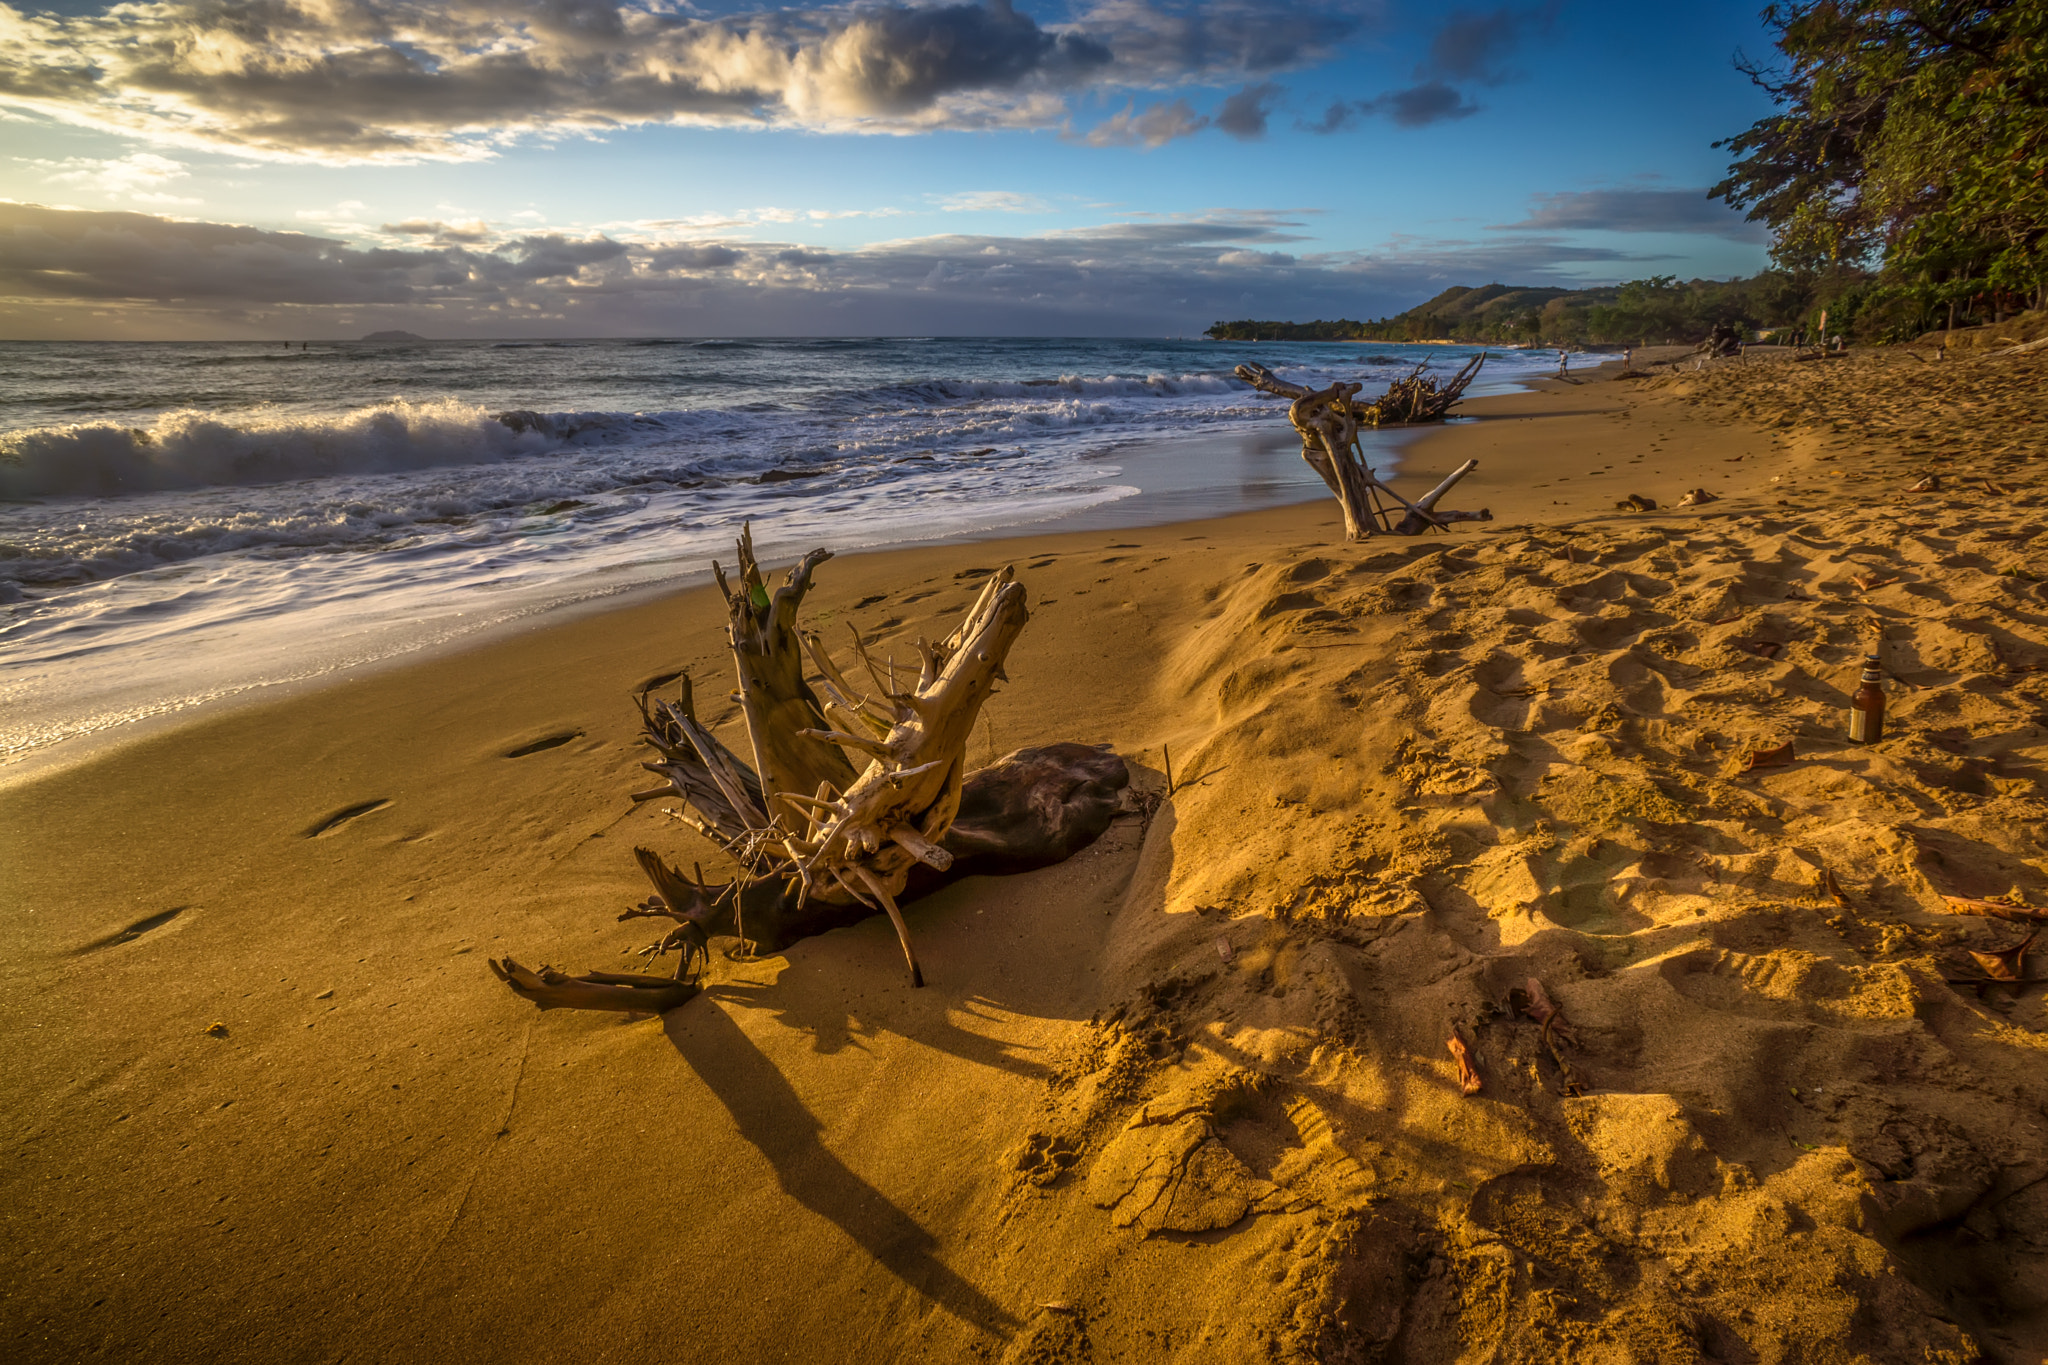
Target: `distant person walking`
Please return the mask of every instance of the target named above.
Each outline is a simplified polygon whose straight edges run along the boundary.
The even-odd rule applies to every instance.
[[[1558,369],[1556,377],[1560,380],[1566,380],[1568,376],[1568,361],[1569,353],[1567,349],[1561,348],[1558,353]]]

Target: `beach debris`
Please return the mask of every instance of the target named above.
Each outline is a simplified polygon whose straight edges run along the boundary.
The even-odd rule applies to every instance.
[[[1436,488],[1412,503],[1379,480],[1365,461],[1359,442],[1359,428],[1441,421],[1487,358],[1482,351],[1442,386],[1421,377],[1422,366],[1372,405],[1354,401],[1363,384],[1340,381],[1317,391],[1281,379],[1257,363],[1237,366],[1237,377],[1260,391],[1290,399],[1289,418],[1303,441],[1302,456],[1324,481],[1343,508],[1347,540],[1358,540],[1382,533],[1414,535],[1462,521],[1492,521],[1491,511],[1437,511],[1437,502],[1478,466],[1470,459],[1449,474]],[[1391,503],[1407,510],[1397,521]]]
[[[1784,744],[1770,749],[1753,750],[1746,755],[1742,771],[1746,772],[1760,769],[1787,766],[1796,760],[1795,741],[1787,740]]]
[[[1226,936],[1219,935],[1215,941],[1216,947],[1221,961],[1226,964],[1230,963],[1235,955],[1234,948]]]
[[[1929,473],[1913,484],[1908,487],[1907,492],[1926,492],[1939,491],[1942,486],[1939,474]]]
[[[1470,1047],[1462,1036],[1462,1031],[1454,1025],[1446,1046],[1455,1060],[1461,1095],[1470,1096],[1479,1093],[1483,1086],[1483,1081],[1477,1070]]]
[[[1816,882],[1817,890],[1842,908],[1854,908],[1831,869],[1824,864],[1820,867]]]
[[[1578,1078],[1565,1053],[1566,1046],[1577,1046],[1576,1037],[1562,1011],[1550,998],[1538,978],[1531,975],[1524,986],[1509,991],[1510,1012],[1524,1015],[1540,1026],[1541,1040],[1558,1068],[1561,1092],[1569,1098],[1585,1094],[1586,1087]]]
[[[1093,745],[1059,744],[1019,751],[968,775],[966,749],[982,704],[1005,676],[1003,662],[1028,619],[1024,590],[1008,567],[993,572],[958,627],[939,643],[918,638],[910,662],[878,661],[855,630],[851,649],[866,682],[857,685],[796,617],[817,566],[833,556],[821,548],[805,556],[771,594],[755,556],[749,525],[738,539],[737,583],[714,561],[713,573],[728,606],[729,636],[752,763],[726,746],[697,718],[690,675],[678,674],[674,699],[639,694],[644,739],[660,760],[642,764],[665,784],[632,794],[635,801],[680,796],[679,819],[723,849],[735,865],[729,882],[685,874],[648,848],[634,852],[655,892],[618,918],[663,917],[677,924],[648,954],[681,953],[674,978],[528,969],[508,957],[491,967],[517,993],[543,1006],[659,1012],[692,997],[713,936],[732,934],[752,949],[770,948],[883,912],[894,926],[914,987],[924,982],[900,903],[965,875],[1021,871],[1062,861],[1099,836],[1118,812],[1130,772],[1121,757]]]
[[[1973,951],[1969,954],[1990,979],[2005,983],[2021,983],[2024,979],[2024,958],[2041,931],[2037,925],[2018,943],[2001,951],[1990,953]]]
[[[673,977],[639,974],[592,972],[573,976],[546,965],[531,970],[508,958],[490,962],[494,974],[543,1010],[561,1007],[659,1015],[694,997],[701,990],[697,982]]]
[[[203,1030],[203,1035],[215,1038],[226,1038],[229,1033],[228,1027],[224,1022],[216,1021]]]
[[[1880,659],[1876,653],[1865,656],[1858,689],[1851,696],[1848,730],[1848,737],[1852,743],[1873,744],[1882,739],[1884,730],[1885,696],[1883,689],[1884,675]]]
[[[1857,575],[1851,578],[1859,590],[1866,593],[1901,581],[1897,576],[1878,577],[1873,575]]]
[[[1701,505],[1719,500],[1719,496],[1702,487],[1689,490],[1678,499],[1677,505],[1682,507]]]
[[[2029,907],[2019,902],[2017,898],[1975,898],[1943,894],[1942,898],[1949,913],[2000,919],[2020,923],[2048,923],[2048,908]]]
[[[1630,511],[1650,511],[1658,509],[1655,500],[1641,494],[1633,493],[1615,504],[1617,510]]]
[[[1749,652],[1767,660],[1775,660],[1781,652],[1783,647],[1780,642],[1766,640],[1749,642],[1745,647]]]

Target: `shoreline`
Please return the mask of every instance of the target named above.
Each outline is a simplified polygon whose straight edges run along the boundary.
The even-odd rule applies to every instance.
[[[1298,442],[1277,404],[1273,421],[1255,430],[1128,440],[1085,462],[1116,471],[1102,478],[1105,487],[1134,486],[1137,492],[1031,520],[1007,521],[992,507],[983,516],[993,524],[969,525],[934,536],[856,545],[846,555],[884,554],[939,545],[966,545],[1079,531],[1138,529],[1313,501],[1329,494],[1298,456]],[[0,762],[0,789],[78,764],[116,747],[229,710],[301,699],[352,680],[608,612],[707,587],[711,581],[708,559],[662,577],[608,588],[596,573],[582,590],[565,594],[565,584],[533,603],[510,601],[480,613],[498,618],[478,627],[447,627],[441,635],[381,643],[376,657],[322,668],[309,676],[274,679],[259,677],[208,696],[141,698],[88,729],[26,748]],[[796,557],[820,537],[764,536],[758,545],[764,560]],[[1393,463],[1419,433],[1392,430],[1378,434],[1376,444]]]
[[[1944,910],[1943,895],[2048,903],[2044,598],[2038,427],[1964,387],[1999,428],[1923,438],[1834,432],[1835,413],[1899,413],[1882,356],[1809,375],[1790,366],[1563,385],[1489,398],[1402,450],[1403,488],[1480,459],[1451,501],[1496,515],[1445,535],[1346,542],[1329,497],[1216,518],[851,553],[822,565],[804,619],[830,643],[852,623],[885,654],[947,630],[997,564],[1014,561],[1033,611],[969,746],[973,764],[1056,740],[1113,745],[1146,803],[1060,866],[959,883],[906,909],[930,985],[913,991],[881,917],[757,957],[718,942],[702,996],[658,1019],[537,1011],[492,979],[485,958],[630,971],[655,931],[615,916],[647,894],[632,848],[717,871],[716,854],[646,801],[634,691],[687,666],[707,725],[739,746],[718,594],[699,586],[191,721],[0,789],[0,1013],[13,1137],[0,1177],[0,1322],[23,1360],[530,1359],[535,1351],[661,1361],[682,1342],[735,1359],[1308,1361],[1438,1344],[1478,1354],[1541,1338],[1561,1357],[1827,1359],[1852,1321],[1871,1359],[2038,1359],[2048,1348],[2048,1250],[2035,1247],[2048,1021],[2040,993],[1948,984],[2023,928]],[[1896,685],[1883,744],[1845,742],[1845,688],[1874,640]],[[1575,1029],[1562,1048],[1510,1004],[1537,978]],[[2048,375],[2048,356],[1953,365],[1958,386],[2005,374]],[[1469,1042],[1483,1086],[1464,1096],[1444,1038]],[[1743,756],[1792,741],[1796,762],[1745,772]],[[1942,492],[1908,492],[1927,459],[1946,459]]]

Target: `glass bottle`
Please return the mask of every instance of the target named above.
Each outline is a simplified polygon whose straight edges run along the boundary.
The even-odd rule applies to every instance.
[[[1849,720],[1849,737],[1851,742],[1863,744],[1875,743],[1882,738],[1885,700],[1881,686],[1883,675],[1879,658],[1874,654],[1865,657],[1860,686],[1852,696]]]

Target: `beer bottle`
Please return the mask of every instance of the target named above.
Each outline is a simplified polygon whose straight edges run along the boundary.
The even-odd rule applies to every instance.
[[[1883,676],[1879,658],[1874,654],[1865,657],[1860,686],[1852,696],[1849,720],[1849,738],[1853,743],[1870,744],[1882,738],[1885,700],[1881,685]]]

